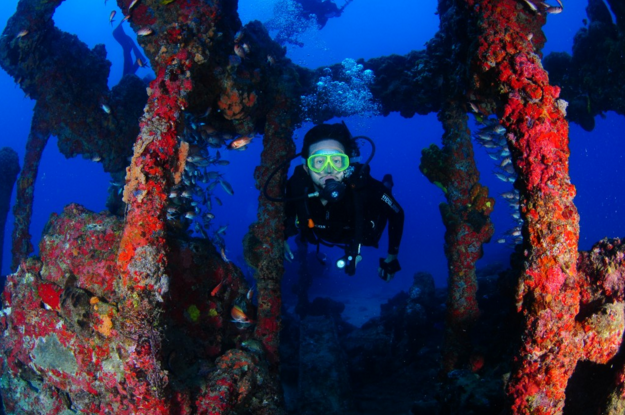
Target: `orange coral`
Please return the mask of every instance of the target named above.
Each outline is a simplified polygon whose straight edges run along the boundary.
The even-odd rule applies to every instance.
[[[257,94],[254,92],[246,93],[241,93],[237,90],[233,88],[227,88],[225,92],[221,96],[218,102],[218,105],[224,117],[229,120],[237,120],[245,118],[248,114],[250,109],[257,103]]]
[[[174,173],[174,181],[176,185],[179,184],[182,177],[182,174],[184,171],[189,151],[189,143],[182,141],[180,144],[178,152],[178,157],[176,169]]]

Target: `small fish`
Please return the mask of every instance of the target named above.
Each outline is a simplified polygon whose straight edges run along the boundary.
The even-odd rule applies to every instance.
[[[490,141],[494,138],[493,137],[491,134],[483,132],[479,132],[477,135],[477,138],[484,141]]]
[[[215,182],[211,182],[207,187],[207,191],[211,193],[219,182],[217,181],[213,181]]]
[[[495,176],[502,181],[507,182],[508,180],[508,176],[505,175],[500,173],[494,172]]]
[[[505,238],[501,238],[497,240],[497,243],[502,244],[506,243],[506,239]]]
[[[243,31],[239,31],[235,34],[234,41],[236,43],[237,43],[241,41],[244,35]]]
[[[128,12],[129,11],[140,1],[138,0],[133,0],[130,4],[128,8]]]
[[[228,225],[222,225],[217,231],[216,233],[219,234],[225,233],[226,229],[227,231]]]
[[[219,179],[221,175],[219,172],[215,171],[209,171],[207,172],[206,173],[206,177],[210,180],[212,180]]]
[[[230,262],[227,257],[225,253],[225,249],[223,246],[220,250],[220,255],[223,261],[227,263],[229,263]]]
[[[111,109],[108,105],[104,104],[102,104],[101,107],[104,112],[108,114],[111,114]]]
[[[511,164],[511,158],[509,157],[505,157],[501,162],[499,166],[499,167],[503,167],[502,168],[509,164]]]
[[[131,18],[131,15],[130,14],[126,15],[123,19],[122,22],[127,21]]]
[[[216,163],[217,164],[221,166],[226,166],[230,164],[229,160],[217,160]]]
[[[100,156],[96,154],[97,155],[95,155],[90,159],[94,162],[98,162],[102,160],[101,156]]]
[[[137,33],[138,36],[147,36],[152,34],[153,32],[151,28],[141,28]],[[136,3],[137,0],[135,0]]]
[[[267,55],[267,61],[269,64],[270,65],[274,65],[275,63],[275,58],[273,56],[269,55]]]
[[[194,211],[190,211],[185,213],[185,218],[192,220],[196,217],[196,213]]]
[[[253,290],[254,289],[250,288],[247,293],[246,297],[248,301],[251,301],[253,297]]]
[[[506,173],[512,174],[516,173],[513,165],[512,164],[508,164],[502,168]]]
[[[235,54],[242,59],[246,58],[245,57],[245,52],[242,46],[235,44],[234,49]]]
[[[524,0],[525,4],[533,11],[539,14],[541,14],[540,13],[536,5],[529,0]]]
[[[218,285],[212,290],[210,294],[214,297],[219,291],[224,281],[223,278]]]
[[[563,12],[563,7],[555,6],[548,6],[545,10],[546,13],[551,14],[559,14]]]
[[[230,149],[238,149],[249,144],[252,140],[254,136],[250,135],[248,136],[242,136],[238,138],[237,138],[230,143],[228,147]]]
[[[14,39],[18,39],[23,37],[29,34],[29,30],[25,29],[19,32]]]
[[[482,142],[482,145],[486,148],[490,149],[494,149],[500,147],[495,143],[494,143],[491,141],[485,141],[487,142]]]
[[[494,132],[497,134],[501,135],[505,133],[506,132],[506,128],[500,125],[496,125],[494,128]]]
[[[199,227],[199,231],[203,238],[205,239],[209,239],[209,237],[207,233],[204,229],[205,228]]]
[[[208,222],[215,218],[215,215],[210,212],[208,212],[203,215],[203,219],[207,222]]]
[[[219,178],[219,183],[227,194],[232,195],[230,196],[234,195],[234,191],[232,187],[227,181],[220,179]]]
[[[221,200],[217,197],[215,195],[214,199],[215,197],[215,200],[219,206],[222,206],[223,204]]]
[[[480,111],[476,104],[472,103],[474,102],[469,102],[469,105],[471,109],[474,113],[480,113]]]
[[[162,0],[161,3],[163,5],[168,5],[172,3],[177,0]]]
[[[502,193],[501,196],[506,199],[511,200],[518,199],[518,194],[513,191],[509,191],[509,192]]]
[[[241,346],[248,351],[249,351],[258,355],[261,355],[264,351],[262,343],[260,341],[253,339],[249,339],[251,340],[246,340],[242,342],[241,341]]]
[[[246,43],[243,43],[242,46],[243,49],[246,54],[249,54],[251,50],[250,46]]]
[[[112,27],[113,24],[115,15],[116,15],[116,11],[114,10],[112,11],[111,12],[109,17],[109,21]]]
[[[248,318],[248,317],[240,307],[235,305],[232,309],[231,312],[231,317],[233,318],[233,322],[240,323],[248,324],[252,324],[253,322],[252,320]]]
[[[191,191],[187,190],[186,190],[182,192],[180,196],[184,198],[191,198],[193,197],[193,193]]]
[[[146,63],[144,62],[143,61],[140,57],[137,57],[137,58],[136,62],[138,66],[142,68],[146,67]]]
[[[177,198],[179,195],[180,194],[176,191],[171,191],[168,196],[168,198]]]
[[[204,114],[200,116],[200,118],[204,118],[208,117],[211,112],[212,108],[212,107],[209,106]],[[203,125],[205,131],[208,133],[215,131],[211,126],[205,124],[204,127]],[[213,131],[209,131],[209,128],[213,129],[211,130]]]

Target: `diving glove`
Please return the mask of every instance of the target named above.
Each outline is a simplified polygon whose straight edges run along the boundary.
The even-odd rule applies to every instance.
[[[380,258],[379,262],[379,266],[383,271],[380,277],[387,282],[390,281],[395,273],[401,270],[401,267],[398,260],[396,259],[386,263],[385,258]]]

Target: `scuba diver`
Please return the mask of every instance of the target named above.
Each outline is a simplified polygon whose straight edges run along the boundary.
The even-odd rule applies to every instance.
[[[319,254],[319,245],[338,246],[345,250],[345,255],[335,263],[349,275],[354,275],[358,262],[362,259],[360,252],[361,245],[378,247],[378,242],[388,221],[389,227],[388,257],[379,259],[378,276],[389,282],[401,268],[397,259],[403,231],[404,211],[391,194],[393,183],[391,175],[385,175],[383,183],[369,176],[369,164],[376,150],[371,139],[363,136],[352,137],[346,125],[342,124],[320,124],[309,130],[305,136],[301,156],[305,160],[305,164],[297,166],[292,177],[288,180],[286,198],[274,199],[265,194],[270,200],[286,202],[285,255],[289,261],[293,257],[287,239],[300,231],[303,239],[317,246],[317,256],[323,263],[324,257]],[[373,151],[364,165],[353,161],[360,155],[356,139],[365,139],[371,143]]]
[[[123,76],[130,74],[135,74],[139,67],[147,64],[147,60],[140,49],[131,38],[124,31],[122,25],[123,21],[118,24],[118,25],[113,32],[113,36],[123,49]],[[131,52],[135,54],[135,60],[133,61]]]
[[[347,0],[345,4],[339,8],[332,0],[294,0],[302,6],[302,14],[304,18],[314,15],[320,30],[322,29],[330,18],[335,17],[340,17],[340,16],[345,8],[352,0]]]

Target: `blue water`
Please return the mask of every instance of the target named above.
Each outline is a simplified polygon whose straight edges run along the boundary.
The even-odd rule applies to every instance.
[[[387,297],[411,285],[413,274],[419,271],[432,272],[439,287],[447,283],[446,261],[443,251],[443,227],[437,205],[444,200],[441,190],[428,182],[418,169],[421,150],[433,143],[440,143],[442,129],[434,114],[405,119],[396,114],[368,119],[352,117],[345,120],[354,135],[367,135],[375,140],[378,149],[372,164],[372,174],[378,178],[390,172],[395,180],[394,194],[406,212],[404,236],[399,257],[403,269],[390,284],[383,283],[376,275],[378,257],[386,256],[386,235],[379,250],[366,248],[356,276],[351,278],[335,271],[315,284],[314,293],[329,295],[362,291],[374,292]],[[437,30],[436,1],[395,0],[391,2],[354,0],[340,18],[331,19],[323,30],[306,33],[304,48],[288,46],[288,55],[295,63],[312,68],[337,63],[346,58],[367,58],[422,49]],[[597,118],[595,130],[589,134],[574,124],[570,125],[571,154],[570,173],[578,192],[575,201],[581,216],[581,232],[580,249],[587,249],[600,238],[623,236],[625,228],[623,205],[625,179],[623,163],[625,118],[609,112],[605,118]],[[53,138],[45,150],[36,185],[34,212],[31,232],[35,246],[51,213],[61,211],[67,203],[76,202],[96,211],[104,210],[109,177],[99,164],[79,158],[67,160],[61,155]],[[260,158],[261,142],[257,138],[246,152],[222,152],[232,164],[222,169],[235,191],[234,197],[215,190],[225,205],[214,207],[215,224],[229,224],[226,239],[228,257],[243,266],[241,241],[250,223],[255,220],[257,194],[251,175]],[[122,72],[121,49],[112,36],[108,17],[111,10],[116,9],[115,2],[67,0],[58,9],[54,19],[60,29],[75,34],[90,47],[104,42],[112,65],[109,85],[113,87],[119,80]],[[0,104],[0,147],[11,146],[23,158],[34,102],[25,96],[6,73],[0,71],[0,90],[4,91]],[[566,2],[566,12],[549,17],[545,30],[548,40],[544,52],[571,51],[573,36],[585,19],[584,2]],[[513,225],[506,204],[499,194],[511,189],[511,185],[500,182],[491,173],[495,167],[483,148],[476,146],[476,155],[483,182],[497,198],[498,205],[492,217],[496,228],[495,240]],[[244,23],[254,19],[265,21],[272,17],[274,1],[240,0],[240,16]],[[508,264],[510,248],[493,242],[485,247],[485,254],[478,266],[494,263]],[[9,272],[11,223],[13,219],[9,217],[4,247],[2,275]],[[17,0],[3,0],[0,10],[0,27],[16,10]],[[296,133],[298,146],[310,125],[305,125]],[[341,251],[325,249],[330,260],[340,257]],[[144,69],[138,75],[147,75],[149,71]]]

